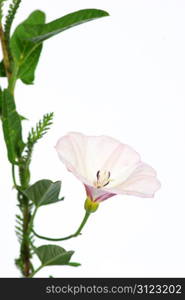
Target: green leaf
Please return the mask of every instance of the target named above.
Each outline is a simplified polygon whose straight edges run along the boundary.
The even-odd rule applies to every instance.
[[[59,246],[55,245],[44,245],[35,249],[35,251],[40,260],[42,264],[42,266],[59,265],[69,265],[69,262],[71,258],[74,253],[74,251],[67,251],[63,248]]]
[[[43,46],[42,45],[38,45],[40,46],[34,50],[31,55],[30,55],[26,58],[24,62],[20,68],[18,75],[18,76],[22,81],[23,83],[28,84],[32,84],[34,83],[35,75],[35,71],[38,64],[39,60],[42,50]]]
[[[96,9],[85,9],[67,15],[62,17],[49,23],[45,24],[45,14],[39,10],[35,11],[22,23],[17,27],[10,41],[10,45],[12,54],[15,64],[14,68],[18,69],[17,70],[17,78],[20,78],[24,83],[28,84],[32,84],[34,80],[35,72],[41,54],[42,48],[42,42],[47,39],[63,31],[86,22],[103,17],[108,16],[108,13],[104,11]],[[0,68],[1,69],[0,73],[4,74],[3,68]]]
[[[50,204],[58,202],[63,200],[63,198],[59,199],[59,195],[61,187],[61,183],[60,181],[54,182],[45,179],[37,182],[31,186],[26,190],[23,192],[29,199],[33,201],[36,207],[40,207],[41,206]]]
[[[31,131],[29,132],[27,142],[24,150],[24,160],[27,165],[29,165],[30,164],[33,151],[35,145],[48,131],[49,130],[52,123],[54,113],[50,113],[44,115],[42,120],[41,120],[36,124],[36,128],[31,128]]]
[[[21,115],[19,115],[21,121],[29,120],[27,118]]]
[[[2,91],[0,87],[0,118],[2,115]],[[19,114],[20,119],[21,121],[28,120],[27,118]]]
[[[20,78],[24,83],[28,84],[32,84],[34,80],[35,75],[35,71],[41,54],[42,49],[42,45],[37,46],[32,42],[29,41],[29,39],[39,32],[37,31],[30,31],[25,29],[25,25],[28,25],[32,28],[34,25],[43,24],[45,23],[45,15],[43,11],[36,10],[22,23],[16,28],[14,32],[10,41],[10,45],[12,54],[15,64],[14,68],[18,69],[17,70],[17,78]]]
[[[20,117],[16,110],[15,102],[14,99],[13,95],[11,95],[7,89],[5,89],[2,94],[2,117],[3,131],[6,144],[7,148],[9,161],[12,163],[17,163],[17,158],[19,158],[21,154],[24,147],[24,144],[22,138],[22,129]]]
[[[52,112],[53,113],[46,114],[44,115],[42,120],[41,120],[36,124],[36,128],[32,128],[30,132],[29,131],[28,140],[28,146],[33,147],[38,141],[40,139],[45,135],[50,128],[51,124],[52,125],[54,113]]]
[[[69,14],[64,16],[49,23],[43,25],[33,26],[32,31],[34,29],[39,32],[40,30],[40,34],[35,36],[30,39],[32,42],[39,43],[63,31],[73,27],[81,24],[87,22],[100,18],[110,15],[105,11],[96,9],[83,9],[85,10],[80,10]],[[25,24],[25,28],[30,31],[31,29],[29,25]]]

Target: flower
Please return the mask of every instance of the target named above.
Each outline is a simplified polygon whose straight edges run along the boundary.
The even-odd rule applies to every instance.
[[[97,204],[117,194],[124,194],[142,197],[153,197],[155,193],[160,187],[160,183],[156,177],[156,172],[152,167],[142,162],[138,153],[129,146],[121,143],[115,139],[107,136],[86,136],[80,133],[75,132],[71,132],[58,140],[56,147],[56,149],[60,159],[64,163],[68,170],[74,174],[85,186],[88,202],[92,202]]]

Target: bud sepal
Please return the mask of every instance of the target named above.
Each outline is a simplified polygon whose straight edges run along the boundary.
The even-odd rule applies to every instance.
[[[94,202],[88,197],[85,202],[84,206],[85,210],[89,213],[93,213],[94,212],[98,209],[99,205],[99,204],[98,202]]]

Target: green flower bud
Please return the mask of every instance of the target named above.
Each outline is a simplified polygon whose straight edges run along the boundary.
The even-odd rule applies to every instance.
[[[99,207],[99,203],[98,202],[94,202],[89,198],[87,198],[85,202],[85,203],[84,207],[87,212],[91,213],[95,212],[98,208]]]

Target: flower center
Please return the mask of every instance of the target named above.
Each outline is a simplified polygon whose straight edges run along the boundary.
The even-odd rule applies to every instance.
[[[110,175],[111,175],[110,171],[100,170],[99,170],[96,175],[97,179],[95,183],[96,188],[100,188],[104,187],[108,185],[110,181]]]

